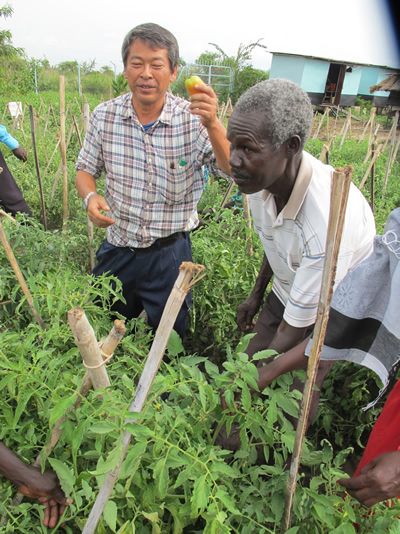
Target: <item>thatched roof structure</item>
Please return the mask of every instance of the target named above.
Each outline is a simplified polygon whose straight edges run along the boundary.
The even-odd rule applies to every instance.
[[[370,87],[370,92],[371,94],[376,91],[399,91],[400,93],[400,74],[391,74],[384,80],[378,84]]]

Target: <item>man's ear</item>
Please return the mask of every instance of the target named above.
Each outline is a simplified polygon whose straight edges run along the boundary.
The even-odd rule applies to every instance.
[[[123,72],[123,76],[126,80],[127,78],[127,74],[125,70],[125,68]]]
[[[301,144],[301,140],[299,136],[297,135],[293,135],[286,141],[287,149],[287,154],[289,157],[293,157],[299,152]]]

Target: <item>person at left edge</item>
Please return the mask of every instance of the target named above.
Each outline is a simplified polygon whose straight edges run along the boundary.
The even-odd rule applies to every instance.
[[[7,165],[1,150],[0,152],[0,207],[6,212],[14,216],[18,213],[24,213],[30,217],[32,217],[32,213],[24,197]],[[27,155],[26,151],[13,136],[10,135],[4,125],[0,125],[0,142],[4,143],[7,147],[11,149],[15,157],[24,162],[27,161]]]
[[[200,92],[190,97],[190,102],[168,93],[169,84],[176,79],[179,50],[176,38],[167,30],[156,24],[146,23],[133,28],[126,36],[122,44],[123,74],[128,82],[130,92],[98,106],[91,115],[85,141],[77,162],[76,185],[90,219],[96,227],[107,228],[107,237],[97,252],[97,263],[93,271],[94,276],[107,272],[121,279],[126,305],[119,301],[113,308],[129,319],[138,316],[143,309],[147,311],[149,326],[157,329],[164,307],[178,274],[180,263],[192,260],[189,232],[198,225],[197,205],[203,190],[204,179],[201,167],[206,164],[214,174],[229,178],[229,143],[226,138],[226,130],[217,117],[217,97],[212,88],[206,85],[195,86]],[[179,314],[174,327],[180,336],[184,337],[188,309],[192,301],[189,293]],[[96,181],[105,172],[105,198],[96,193]]]

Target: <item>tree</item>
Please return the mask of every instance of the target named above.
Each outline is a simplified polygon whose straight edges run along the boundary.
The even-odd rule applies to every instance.
[[[216,51],[204,51],[195,62],[201,64],[212,64],[228,66],[233,70],[233,89],[231,93],[227,87],[219,91],[219,96],[220,100],[226,101],[229,94],[234,104],[241,94],[253,85],[264,79],[268,79],[269,74],[265,71],[254,69],[251,65],[251,55],[254,49],[258,47],[268,49],[265,45],[260,43],[261,38],[255,42],[248,45],[240,44],[236,56],[228,56],[220,46],[214,43],[208,43],[216,48]]]
[[[25,53],[23,48],[15,47],[12,43],[12,35],[10,31],[6,30],[0,30],[0,58],[5,59],[13,59],[19,57],[24,57]],[[0,17],[4,17],[4,19],[12,16],[13,10],[11,6],[7,5],[0,8]]]

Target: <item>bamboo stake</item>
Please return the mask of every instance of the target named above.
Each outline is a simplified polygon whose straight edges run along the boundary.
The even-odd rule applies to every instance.
[[[81,136],[77,122],[74,114],[72,114],[73,124],[74,124],[77,135],[80,148],[82,148],[82,141]]]
[[[87,370],[82,380],[80,388],[76,391],[77,395],[77,398],[73,406],[69,408],[66,414],[57,422],[52,431],[49,443],[46,447],[45,459],[47,458],[58,441],[61,435],[61,424],[66,419],[69,412],[73,410],[75,411],[80,405],[84,397],[86,396],[92,385],[91,370]],[[100,346],[101,351],[106,357],[110,357],[113,353],[125,334],[126,330],[124,321],[120,320],[115,320],[114,325],[107,338]],[[39,455],[36,460],[34,465],[40,467],[41,465],[41,455]]]
[[[235,182],[232,180],[229,185],[222,202],[221,204],[221,208],[223,208],[227,202],[230,195],[231,195],[234,185],[235,187]]]
[[[250,211],[249,206],[248,197],[246,194],[242,193],[243,205],[244,214],[246,222],[246,227],[251,230],[252,228],[252,220]],[[246,238],[246,251],[248,256],[252,256],[253,254],[252,239],[251,235],[253,234],[249,233]]]
[[[326,160],[326,156],[329,152],[333,143],[334,139],[334,137],[332,136],[328,144],[324,144],[324,145],[319,157],[319,161],[325,162],[324,161]]]
[[[63,230],[66,230],[67,226],[68,208],[68,194],[67,171],[66,151],[65,138],[65,124],[66,119],[65,106],[65,79],[63,75],[60,75],[59,83],[60,95],[60,144],[61,158],[63,174]]]
[[[376,108],[374,107],[372,111],[372,115],[371,120],[369,138],[369,144],[371,144],[372,139],[373,135],[374,125],[376,113]]]
[[[397,154],[399,149],[400,143],[400,135],[399,135],[394,152],[392,158],[391,165],[393,165],[396,159]]]
[[[12,267],[23,292],[27,299],[28,304],[34,317],[36,321],[43,330],[45,330],[45,325],[43,320],[35,308],[29,289],[21,271],[19,267],[16,259],[10,246],[3,228],[2,222],[0,216],[0,240],[2,243],[8,258]]]
[[[340,151],[342,148],[344,141],[344,140],[346,137],[348,129],[351,123],[351,113],[349,113],[345,124],[343,134],[338,150]]]
[[[359,139],[359,142],[364,138],[369,126],[371,126],[370,130],[373,131],[374,119],[375,121],[376,108],[373,108],[371,113],[370,117],[367,122],[362,133],[362,134]]]
[[[60,143],[60,139],[59,138],[52,154],[45,170],[43,173],[43,178],[46,175],[52,161],[56,153]]]
[[[397,110],[395,114],[395,118],[393,122],[392,128],[392,132],[390,146],[386,169],[383,186],[383,190],[382,194],[384,195],[387,186],[388,180],[389,175],[391,170],[391,163],[395,140],[398,121],[399,119],[399,111]]]
[[[87,318],[83,309],[78,306],[68,312],[68,322],[74,336],[75,341],[79,349],[85,366],[89,369],[91,382],[96,390],[107,388],[111,385],[104,364],[100,349],[96,339],[94,331]]]
[[[1,221],[1,217],[5,217],[9,219],[11,221],[12,221],[16,226],[17,222],[12,216],[1,209],[0,210],[0,223]],[[0,172],[1,174],[1,170]]]
[[[158,328],[141,376],[129,412],[140,413],[144,405],[164,354],[171,331],[186,295],[193,285],[205,275],[199,276],[204,270],[203,266],[184,261],[180,267],[180,272],[167,302]],[[88,519],[83,530],[83,534],[93,534],[106,504],[110,496],[122,466],[131,438],[131,433],[127,429],[122,437],[123,453],[123,458],[116,469],[107,473]],[[126,419],[125,424],[136,422],[135,418]]]
[[[44,199],[42,183],[40,172],[39,164],[36,145],[34,118],[33,106],[29,104],[30,116],[31,128],[32,140],[32,144],[34,152],[35,163],[37,174],[39,186],[42,208],[43,224],[45,231],[47,231],[47,222],[45,206]]]
[[[367,162],[371,155],[371,148],[372,144],[374,144],[377,139],[377,134],[379,130],[380,126],[380,124],[378,124],[376,129],[372,138],[372,142],[369,142],[367,153],[363,162],[364,165]]]
[[[83,399],[89,391],[92,385],[90,373],[88,369],[82,380],[81,387],[76,390],[77,398],[73,406],[69,407],[66,412],[56,423],[52,430],[48,444],[45,446],[36,458],[33,467],[42,468],[42,457],[46,460],[61,437],[61,425],[67,418],[69,413],[77,410]],[[102,351],[107,357],[112,355],[120,341],[121,341],[126,331],[124,321],[120,320],[115,320],[114,325],[107,338],[100,346]],[[12,501],[12,506],[17,506],[22,502],[24,495],[18,491]]]
[[[5,115],[8,110],[8,103],[6,103],[4,109],[2,117],[2,122],[4,119]]]
[[[375,187],[375,179],[374,166],[373,164],[371,168],[370,183],[370,204],[372,212],[374,213],[374,207]],[[372,158],[374,157],[375,147],[374,143],[373,145],[372,143]]]
[[[45,137],[46,133],[48,126],[50,115],[50,106],[48,109],[46,121],[43,135],[44,135]]]
[[[51,110],[55,124],[58,129],[58,124],[54,110],[54,109],[51,102],[50,102],[49,106]]]
[[[316,322],[314,330],[313,341],[307,369],[307,374],[301,403],[291,464],[286,489],[284,514],[282,525],[282,532],[286,532],[290,527],[293,501],[303,441],[307,425],[311,401],[312,392],[317,372],[328,319],[336,272],[337,262],[342,232],[345,218],[348,195],[353,171],[351,167],[335,170],[333,176],[331,194],[331,203],[328,226],[324,267],[322,277],[322,282]]]
[[[359,189],[362,190],[366,182],[372,168],[378,158],[383,151],[384,147],[384,145],[379,145],[376,151],[373,156],[366,172],[359,186]]]
[[[51,206],[54,196],[57,187],[60,174],[63,166],[62,161],[61,161],[57,170],[56,174],[51,193],[50,197],[50,201],[49,205]],[[71,139],[74,127],[71,125],[66,145],[66,152],[68,151],[68,147]],[[59,143],[60,153],[61,155],[61,149]]]
[[[328,106],[325,110],[323,115],[321,119],[315,132],[314,131],[313,139],[317,139],[320,129],[325,118],[330,112],[330,107]]]
[[[92,222],[87,216],[88,224],[88,232],[89,250],[89,254],[90,266],[92,272],[95,265],[95,252],[93,247],[94,233],[94,226]],[[84,105],[82,118],[83,124],[83,131],[85,136],[88,127],[90,112],[90,107],[87,101]]]
[[[43,149],[43,150],[47,164],[48,164],[49,161],[48,158],[44,141],[41,131],[38,117],[37,115],[35,118],[36,129],[39,133],[39,137],[40,137]]]

